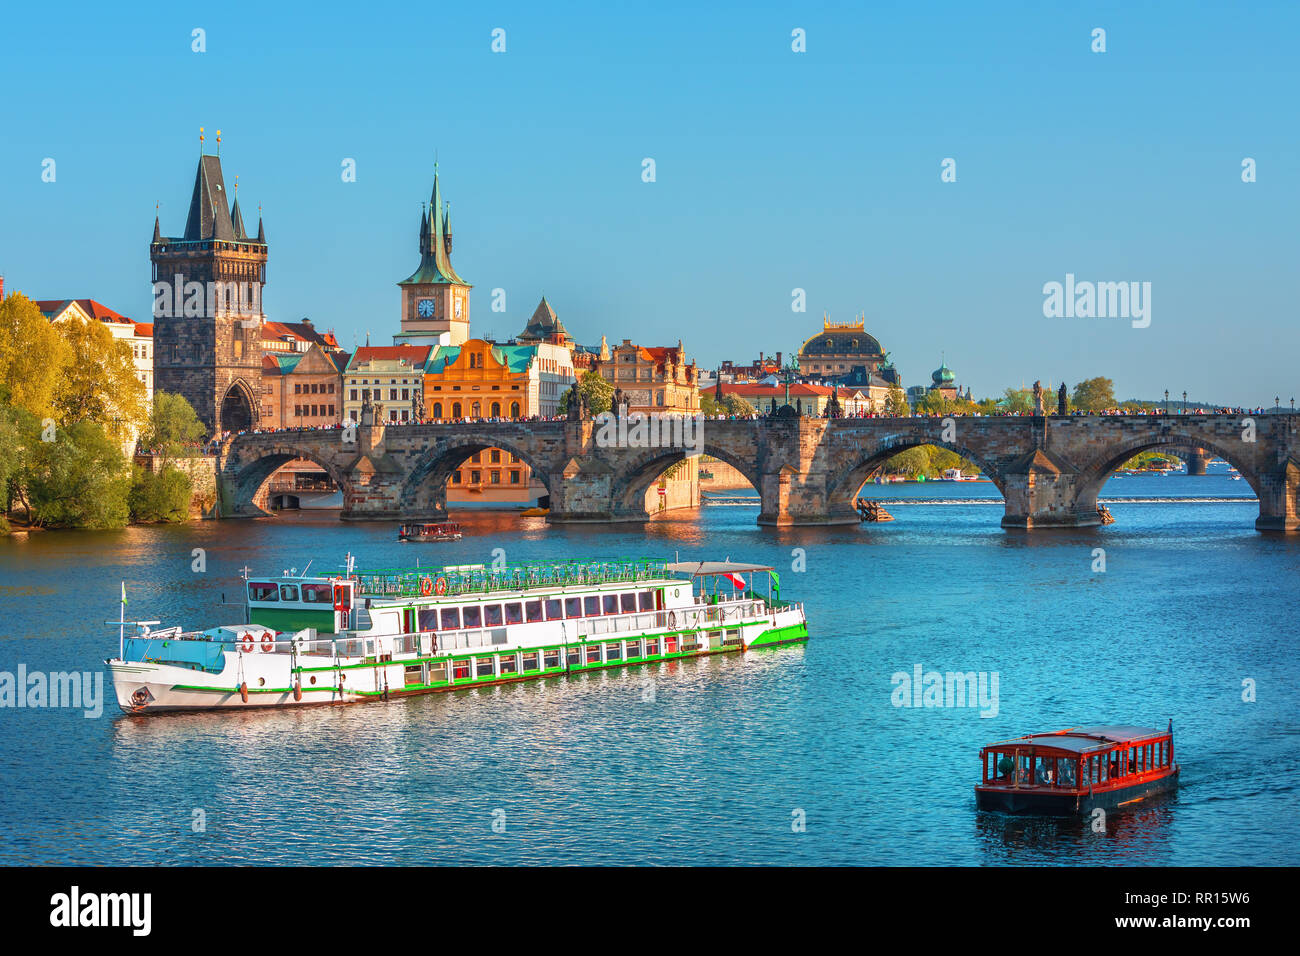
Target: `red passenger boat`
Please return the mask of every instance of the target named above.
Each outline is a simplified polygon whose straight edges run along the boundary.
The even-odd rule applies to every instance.
[[[402,524],[399,531],[399,542],[436,542],[460,540],[463,536],[460,527],[456,522],[424,523],[415,522]]]
[[[1137,726],[1107,726],[1072,728],[1050,733],[1033,734],[988,745],[980,751],[984,779],[975,788],[978,809],[1011,813],[1065,816],[1089,814],[1095,808],[1113,810],[1177,788],[1180,767],[1174,761],[1172,720],[1165,732]]]

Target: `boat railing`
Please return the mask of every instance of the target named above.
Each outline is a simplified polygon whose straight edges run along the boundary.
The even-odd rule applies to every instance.
[[[501,568],[388,569],[357,571],[350,577],[357,582],[358,593],[372,596],[397,597],[483,593],[500,590],[526,590],[531,588],[626,583],[667,577],[664,562],[647,559],[617,559],[597,562],[559,562],[546,564],[518,565]]]
[[[404,654],[427,656],[437,653],[503,646],[509,642],[509,631],[525,624],[494,627],[412,632],[393,635],[364,635],[352,633],[331,637],[320,637],[313,628],[289,636],[269,630],[236,631],[233,639],[214,639],[206,632],[181,632],[179,627],[128,639],[132,647],[132,659],[170,659],[163,645],[180,640],[203,646],[210,657],[224,650],[249,655],[296,655],[298,659],[336,660],[340,659],[361,660]],[[801,609],[802,604],[772,605],[759,597],[748,597],[704,605],[691,605],[681,608],[564,619],[565,635],[570,641],[621,635],[628,637],[663,631],[720,630],[770,616],[781,611]]]

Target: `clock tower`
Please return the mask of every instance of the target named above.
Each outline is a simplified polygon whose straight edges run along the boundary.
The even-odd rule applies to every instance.
[[[420,229],[420,264],[415,273],[398,284],[401,291],[401,332],[394,337],[394,344],[431,345],[436,344],[461,345],[469,338],[471,285],[460,278],[451,265],[452,236],[449,218],[449,207],[442,200],[436,165],[435,178],[428,210],[422,213]]]

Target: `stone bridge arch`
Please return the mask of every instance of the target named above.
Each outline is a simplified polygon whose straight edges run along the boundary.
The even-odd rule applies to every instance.
[[[1174,431],[1162,430],[1121,442],[1107,447],[1080,468],[1076,483],[1078,508],[1082,511],[1096,510],[1098,496],[1108,480],[1122,464],[1141,452],[1167,449],[1172,450],[1202,449],[1221,458],[1237,469],[1261,503],[1261,519],[1265,514],[1265,501],[1270,496],[1265,477],[1259,470],[1254,456],[1243,455],[1240,449],[1234,449],[1227,443]],[[1289,466],[1293,484],[1289,510],[1293,520],[1296,512],[1295,487],[1296,464],[1293,460],[1289,465],[1283,467],[1284,476]]]
[[[518,456],[550,492],[554,493],[559,470],[556,463],[539,454],[530,442],[514,440],[510,436],[492,433],[465,432],[437,439],[419,453],[401,487],[399,508],[403,517],[443,520],[447,515],[446,488],[452,474],[472,455],[491,449],[498,449]]]
[[[267,482],[284,465],[293,460],[308,460],[320,466],[339,488],[346,503],[355,490],[355,484],[347,470],[336,457],[306,443],[273,442],[269,443],[238,439],[228,448],[221,468],[222,506],[223,513],[234,516],[266,516],[270,514],[258,501]]]
[[[627,452],[618,459],[611,487],[611,509],[615,520],[648,520],[649,515],[645,507],[645,495],[654,481],[675,463],[687,460],[693,453],[693,449],[668,447],[635,450]],[[743,475],[761,495],[762,480],[756,460],[752,457],[737,454],[731,447],[706,440],[700,445],[700,454],[711,456],[730,465]]]
[[[1006,478],[998,461],[991,455],[966,443],[945,441],[933,435],[910,433],[888,434],[863,450],[856,456],[850,456],[832,472],[827,482],[828,507],[834,512],[855,511],[854,503],[858,493],[871,474],[883,466],[893,456],[909,449],[929,445],[946,449],[977,465],[1005,498],[1006,494]]]

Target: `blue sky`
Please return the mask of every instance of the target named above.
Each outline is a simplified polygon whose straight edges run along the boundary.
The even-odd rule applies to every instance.
[[[1171,394],[1251,406],[1300,393],[1295,283],[1298,176],[1296,4],[733,4],[701,10],[690,4],[489,4],[481,7],[373,2],[295,7],[234,3],[188,9],[174,3],[7,8],[0,72],[0,266],[8,287],[42,298],[89,296],[141,320],[150,313],[148,244],[158,201],[165,235],[182,232],[198,152],[197,127],[223,131],[222,160],[251,225],[262,203],[270,249],[267,315],[336,329],[342,342],[387,343],[397,328],[398,282],[416,268],[420,203],[429,196],[435,154],[452,212],[455,268],[473,285],[473,333],[505,337],[521,329],[543,291],[576,338],[684,344],[702,366],[794,349],[821,324],[863,313],[909,385],[925,381],[942,356],[979,397],[1016,384],[1109,375],[1121,397]],[[1070,273],[1082,280],[1151,282],[1152,324],[1141,330],[1122,319],[1045,319],[1042,286]],[[791,312],[791,289],[806,289],[807,313]],[[1257,161],[1258,182],[1241,182],[1242,158]],[[1093,28],[1105,28],[1107,53],[1090,51]],[[939,181],[944,158],[956,159],[957,182]],[[206,30],[207,53],[191,52],[193,28]],[[506,53],[490,51],[492,29],[506,30]],[[342,159],[356,159],[357,182],[341,181]],[[790,51],[794,28],[806,30],[807,53]],[[491,312],[493,288],[506,289],[506,312]],[[655,159],[657,181],[642,182],[642,158]],[[40,181],[45,157],[56,160],[56,182]]]

